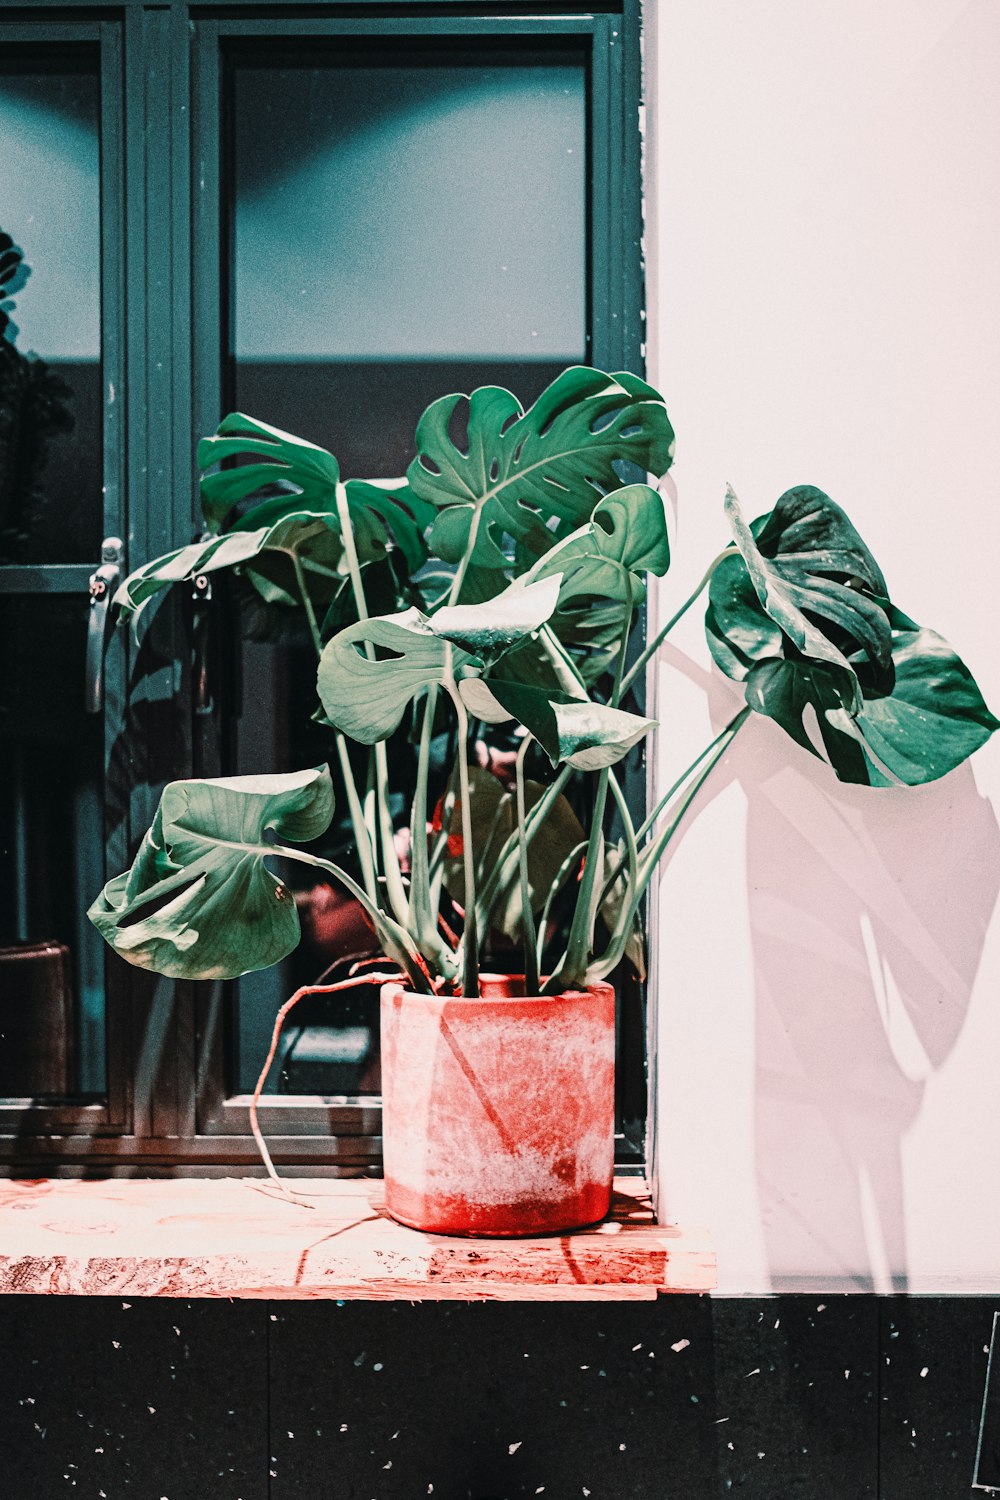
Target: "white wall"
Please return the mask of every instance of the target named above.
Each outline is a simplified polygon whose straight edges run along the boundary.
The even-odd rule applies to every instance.
[[[1000,498],[1000,5],[996,0],[652,0],[647,10],[650,366],[678,428],[676,564],[656,603],[663,619],[726,538],[721,507],[727,479],[756,516],[792,483],[815,482],[845,506],[880,561],[899,605],[952,640],[1000,712],[1000,662],[995,643]],[[965,767],[926,789],[890,791],[845,788],[759,718],[745,729],[701,800],[661,880],[657,898],[659,1030],[657,1173],[661,1212],[713,1228],[723,1291],[754,1293],[773,1288],[1000,1290],[1000,837],[993,805],[1000,794],[1000,734]],[[735,689],[710,668],[698,610],[687,618],[656,671],[660,777],[686,764],[733,711]]]

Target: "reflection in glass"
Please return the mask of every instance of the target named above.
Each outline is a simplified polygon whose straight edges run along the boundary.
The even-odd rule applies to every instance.
[[[230,58],[228,112],[230,120],[228,282],[231,306],[227,408],[247,412],[330,448],[346,476],[387,477],[403,473],[412,458],[415,424],[426,404],[440,395],[489,383],[506,385],[528,404],[565,365],[586,359],[586,72],[582,54],[571,49],[516,54],[415,44],[405,52],[340,41],[335,54],[266,54],[242,48]],[[315,657],[306,636],[267,640],[268,623],[256,603],[251,612],[265,638],[244,647],[242,703],[231,766],[243,774],[318,764],[331,758],[330,735],[309,722],[315,701]],[[278,1006],[300,985],[316,982],[334,962],[342,979],[346,957],[371,950],[375,941],[354,907],[327,885],[302,888],[297,898],[305,936],[301,948],[276,969],[241,979],[229,1042],[236,1055],[230,1081],[239,1092],[253,1089]],[[301,1003],[290,1019],[268,1087],[273,1091],[335,1095],[379,1092],[378,991],[370,986]],[[349,860],[347,828],[328,852]],[[367,756],[358,754],[358,777],[363,786]]]
[[[3,327],[0,331],[0,563],[40,564],[96,561],[102,536],[102,419],[101,415],[99,78],[96,58],[85,51],[44,64],[12,47],[0,62],[0,139],[3,143],[3,192],[0,216],[5,248],[0,257]]]
[[[103,880],[103,724],[82,710],[87,598],[34,596],[0,598],[0,637],[4,644],[4,670],[0,678],[0,859],[0,1032],[0,1095],[95,1094],[104,1090],[104,1015],[102,942],[84,914]]]

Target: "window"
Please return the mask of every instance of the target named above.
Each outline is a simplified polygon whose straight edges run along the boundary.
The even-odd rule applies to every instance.
[[[301,5],[108,7],[92,22],[52,5],[0,22],[0,129],[12,147],[0,223],[30,264],[4,343],[0,477],[0,612],[4,617],[2,805],[6,925],[0,939],[0,992],[9,1044],[0,1076],[0,1149],[17,1170],[230,1170],[256,1164],[247,1104],[278,1004],[303,977],[293,962],[227,986],[175,986],[108,957],[82,913],[104,878],[126,866],[167,779],[297,765],[318,758],[312,745],[290,735],[288,705],[312,691],[308,657],[289,644],[238,640],[232,600],[173,598],[140,645],[116,631],[97,675],[107,593],[90,593],[97,566],[126,568],[189,540],[199,527],[193,446],[230,409],[245,410],[332,448],[346,473],[389,477],[406,469],[417,415],[434,396],[488,382],[508,385],[527,403],[569,362],[641,371],[641,220],[638,127],[638,4],[586,14],[520,15],[515,7]],[[276,1160],[294,1169],[359,1171],[377,1166],[379,1110],[371,1007],[327,1013],[316,1007],[294,1030],[260,1113]],[[619,1040],[623,1155],[640,1159],[644,1109],[642,996],[624,992]],[[25,368],[51,387],[30,481],[13,469],[8,439]]]

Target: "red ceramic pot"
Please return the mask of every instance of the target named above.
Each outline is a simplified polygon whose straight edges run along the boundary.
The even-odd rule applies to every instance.
[[[612,986],[599,982],[584,992],[526,997],[516,976],[482,977],[480,998],[419,995],[391,982],[381,989],[384,1165],[387,1209],[399,1222],[436,1233],[508,1237],[560,1232],[601,1221],[609,1209],[613,1169],[615,1004]]]

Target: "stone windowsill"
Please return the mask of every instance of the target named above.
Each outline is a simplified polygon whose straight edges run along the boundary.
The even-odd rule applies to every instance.
[[[9,1181],[0,1184],[0,1293],[300,1299],[372,1299],[645,1300],[664,1292],[705,1292],[715,1286],[715,1257],[706,1234],[654,1222],[647,1191],[640,1178],[616,1179],[611,1217],[597,1228],[546,1238],[508,1240],[443,1237],[405,1228],[387,1217],[381,1180],[294,1179],[293,1187],[302,1200],[290,1201],[264,1178]]]

